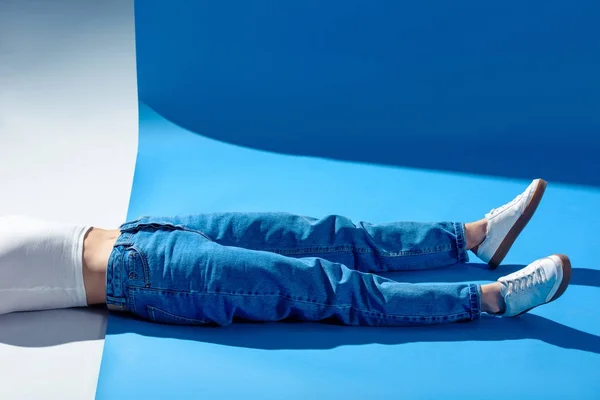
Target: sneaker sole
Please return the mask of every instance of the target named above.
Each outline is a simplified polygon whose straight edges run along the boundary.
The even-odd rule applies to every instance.
[[[547,302],[542,304],[547,304],[554,301],[563,295],[570,283],[572,274],[572,268],[570,260],[567,255],[559,254],[554,255],[559,258],[561,262],[563,277],[558,289],[554,296]],[[537,307],[537,306],[523,311],[515,316],[521,315]]]
[[[562,264],[563,278],[559,287],[555,295],[551,298],[549,302],[551,302],[559,298],[566,290],[570,283],[572,274],[572,268],[570,260],[566,255],[560,254],[555,255],[560,259]]]
[[[488,263],[491,269],[495,269],[499,266],[518,237],[531,219],[538,207],[543,197],[547,186],[547,182],[541,178],[537,187],[532,197],[524,210],[522,215],[519,217],[506,236]]]

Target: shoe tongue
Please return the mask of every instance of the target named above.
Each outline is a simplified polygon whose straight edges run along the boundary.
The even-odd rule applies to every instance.
[[[508,282],[504,281],[499,281],[501,284],[500,294],[504,302],[504,310],[497,314],[501,316],[506,314],[511,315],[512,310],[511,310],[509,301],[507,301],[507,296],[509,292],[509,287]]]
[[[499,280],[498,282],[501,284],[500,293],[503,299],[504,298],[505,298],[509,291],[509,285],[507,281]]]

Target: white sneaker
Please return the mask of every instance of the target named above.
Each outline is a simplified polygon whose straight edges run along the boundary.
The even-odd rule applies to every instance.
[[[535,261],[526,267],[516,272],[501,278],[497,280],[502,284],[501,293],[504,299],[506,307],[505,312],[499,315],[505,317],[510,317],[522,314],[540,305],[548,303],[555,300],[563,294],[568,287],[571,277],[571,265],[567,256],[563,255],[554,255]]]
[[[509,203],[492,210],[485,215],[488,223],[486,237],[482,243],[474,248],[473,251],[481,260],[489,264],[492,269],[495,269],[503,260],[518,236],[528,223],[538,206],[543,196],[547,185],[546,181],[540,179],[536,179],[530,184],[526,190]]]

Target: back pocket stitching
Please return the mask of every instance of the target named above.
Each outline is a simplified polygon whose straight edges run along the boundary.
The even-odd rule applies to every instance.
[[[183,323],[192,324],[207,324],[207,322],[199,319],[195,319],[183,317],[173,314],[156,307],[150,305],[146,305],[147,311],[151,319],[156,322],[162,322],[156,319],[156,313],[164,315],[167,319],[171,319],[175,321],[179,321]]]

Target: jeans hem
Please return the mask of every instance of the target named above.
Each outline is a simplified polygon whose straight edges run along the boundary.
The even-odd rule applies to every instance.
[[[479,319],[481,315],[481,286],[476,284],[469,284],[469,292],[470,314],[470,319],[475,320]]]
[[[458,263],[467,263],[469,260],[468,250],[466,249],[465,228],[464,224],[460,223],[454,223],[455,232],[456,236],[456,242],[458,258]]]

